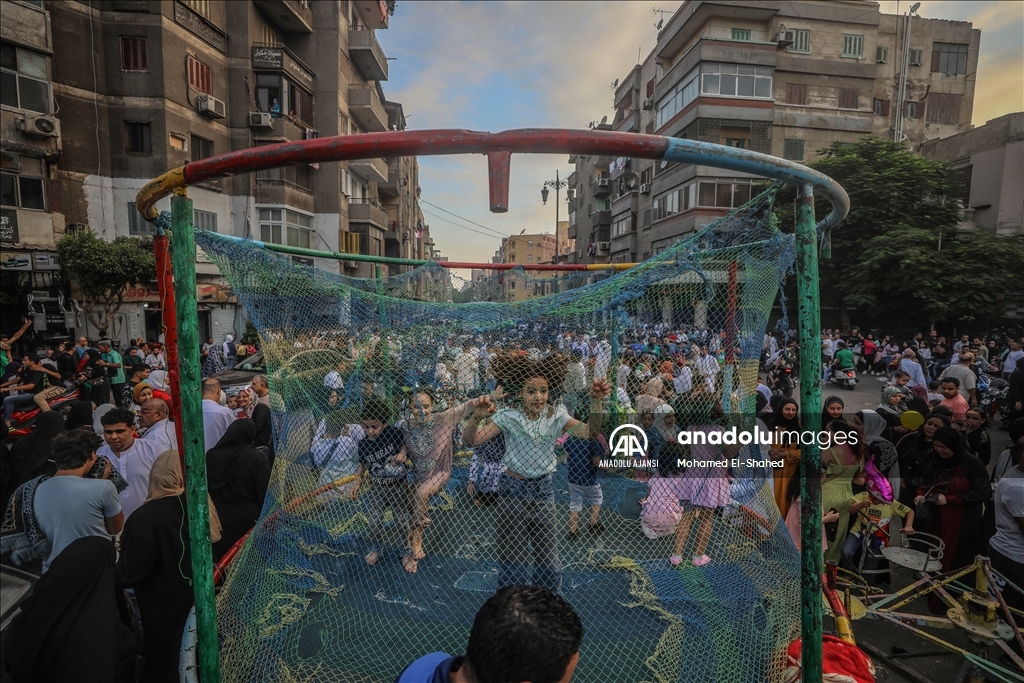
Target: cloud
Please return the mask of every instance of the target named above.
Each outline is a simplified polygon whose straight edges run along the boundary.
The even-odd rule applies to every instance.
[[[611,82],[623,78],[640,58],[645,58],[656,42],[655,15],[648,4],[636,2],[462,2],[456,3],[400,2],[390,29],[376,33],[391,62],[390,81],[383,85],[389,98],[403,103],[411,129],[460,128],[495,131],[523,127],[585,127],[589,122],[613,115]],[[512,160],[509,213],[489,213],[486,162],[482,156],[420,157],[422,198],[507,235],[555,230],[554,195],[543,207],[539,194],[543,181],[573,172],[565,156],[517,155]],[[975,124],[1023,107],[1024,79],[1020,36],[1024,19],[1024,4],[1015,2],[923,2],[919,15],[971,21],[983,31],[974,113]],[[500,238],[467,231],[453,217],[424,205],[436,246],[453,260],[488,261],[500,244]],[[897,2],[881,2],[883,12],[897,13]],[[567,218],[563,192],[560,218]],[[905,12],[911,3],[901,2],[898,8]]]

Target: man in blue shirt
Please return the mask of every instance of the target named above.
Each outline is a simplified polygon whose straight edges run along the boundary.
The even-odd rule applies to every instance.
[[[582,622],[570,604],[561,597],[540,586],[511,586],[500,590],[483,605],[477,614],[470,634],[465,657],[455,657],[443,652],[436,652],[423,656],[408,666],[396,679],[396,683],[478,683],[482,681],[549,683],[569,683],[579,661],[579,650],[583,635]]]

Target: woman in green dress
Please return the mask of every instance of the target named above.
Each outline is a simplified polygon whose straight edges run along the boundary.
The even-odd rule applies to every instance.
[[[824,554],[825,561],[839,561],[843,544],[850,526],[849,506],[852,501],[854,479],[863,474],[864,460],[864,439],[853,426],[840,418],[829,423],[828,430],[832,435],[833,445],[822,452],[822,463],[826,470],[826,478],[822,485],[822,496],[823,508],[826,512],[834,508],[839,514],[835,535],[828,534],[828,547]]]

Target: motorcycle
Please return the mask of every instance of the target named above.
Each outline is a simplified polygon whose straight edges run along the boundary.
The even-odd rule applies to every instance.
[[[788,398],[792,397],[795,386],[794,373],[794,368],[786,363],[770,371],[767,378],[768,380],[767,384],[774,395],[782,395]]]
[[[979,407],[987,417],[992,421],[997,414],[1001,416],[1001,428],[1007,429],[1010,410],[1008,399],[1007,401],[1009,384],[1005,379],[995,378],[989,382],[981,398]]]
[[[845,369],[834,368],[830,374],[828,381],[849,390],[853,390],[856,386],[858,382],[855,370],[851,368]]]
[[[15,437],[27,435],[31,430],[42,411],[39,407],[34,406],[29,410],[17,411],[13,413],[8,436]],[[46,401],[51,410],[61,411],[65,419],[72,403],[79,399],[80,391],[76,388]]]

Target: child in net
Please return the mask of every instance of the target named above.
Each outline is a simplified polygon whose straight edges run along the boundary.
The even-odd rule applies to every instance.
[[[558,594],[561,588],[561,570],[556,542],[554,493],[552,475],[556,468],[555,441],[566,432],[588,439],[596,438],[600,431],[603,399],[610,393],[610,387],[604,378],[595,379],[590,388],[591,407],[587,425],[571,417],[562,404],[553,404],[549,392],[554,388],[563,386],[567,360],[558,354],[540,358],[530,358],[519,356],[499,356],[493,359],[494,373],[502,388],[512,400],[499,409],[489,396],[482,397],[474,410],[475,421],[470,421],[463,434],[466,445],[477,446],[504,432],[506,443],[504,462],[506,469],[499,479],[496,527],[496,535],[499,559],[498,589],[513,585],[539,584]]]

